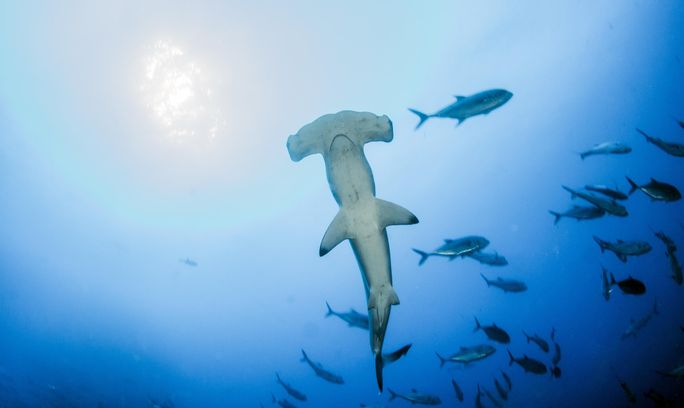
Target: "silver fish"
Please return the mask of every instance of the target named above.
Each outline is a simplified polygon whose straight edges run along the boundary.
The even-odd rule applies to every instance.
[[[561,187],[570,193],[571,193],[571,198],[579,197],[602,209],[606,212],[610,214],[623,217],[628,215],[628,211],[625,207],[613,200],[607,199],[590,194],[579,191],[574,190],[566,186]]]
[[[452,239],[445,239],[444,244],[431,252],[422,251],[414,248],[413,251],[420,255],[419,265],[422,265],[431,256],[439,256],[446,257],[452,260],[459,256],[464,257],[474,252],[482,250],[489,245],[489,240],[480,236],[467,236],[462,238]]]
[[[466,255],[469,257],[476,260],[480,263],[492,266],[503,266],[508,265],[508,261],[504,256],[499,254],[496,252],[491,253],[487,253],[480,251],[476,251]]]
[[[499,277],[495,280],[490,280],[486,278],[483,274],[480,274],[487,284],[488,287],[493,286],[498,288],[506,292],[523,292],[527,290],[527,285],[523,282],[511,279],[504,279]]]
[[[584,220],[589,220],[599,218],[605,215],[606,211],[602,208],[594,206],[590,206],[584,207],[575,205],[569,209],[562,213],[556,212],[549,209],[549,213],[555,217],[554,221],[554,225],[558,224],[559,221],[563,218],[571,218],[575,219],[579,221]]]
[[[616,189],[613,189],[604,185],[585,185],[585,189],[589,191],[596,192],[602,194],[615,200],[628,200],[628,195]]]
[[[335,316],[348,323],[349,327],[356,327],[367,330],[369,329],[369,320],[367,314],[363,314],[358,312],[352,308],[349,312],[337,312],[333,310],[326,300],[326,304],[328,311],[324,317]]]
[[[622,334],[621,339],[624,340],[630,337],[636,337],[641,330],[646,326],[655,315],[659,314],[657,308],[657,304],[654,300],[653,308],[645,315],[637,320],[633,319],[630,320],[630,324],[627,330]]]
[[[623,143],[619,142],[612,141],[610,142],[605,142],[595,145],[589,149],[579,154],[582,160],[589,156],[596,155],[624,154],[630,153],[633,150],[629,146]]]
[[[303,355],[301,359],[302,362],[306,362],[314,371],[316,375],[329,382],[336,384],[344,384],[344,381],[342,377],[324,369],[320,363],[313,362],[308,356],[304,350],[301,350]]]
[[[276,373],[277,381],[286,391],[289,395],[298,400],[303,401],[307,401],[307,396],[293,387],[289,384],[283,381],[280,376],[279,373]]]
[[[684,157],[684,144],[677,143],[673,142],[667,142],[659,138],[655,137],[649,135],[643,131],[637,128],[636,130],[640,133],[646,138],[647,142],[652,144],[656,146],[668,154],[677,157]]]
[[[650,252],[652,249],[651,245],[647,242],[643,241],[628,241],[618,240],[614,242],[610,242],[603,240],[597,236],[593,236],[594,241],[599,245],[602,253],[606,250],[612,251],[622,262],[627,262],[627,256],[639,256]]]
[[[626,178],[630,184],[631,188],[629,192],[630,195],[637,190],[640,190],[648,196],[654,201],[660,201],[671,202],[681,200],[681,193],[676,187],[670,184],[658,181],[651,177],[649,183],[643,185],[639,185],[627,176]]]
[[[389,400],[391,401],[397,398],[404,399],[412,404],[433,405],[441,405],[441,400],[438,396],[427,394],[420,393],[416,390],[412,389],[410,393],[406,394],[400,394],[388,388],[390,395]]]
[[[419,122],[415,129],[419,128],[430,118],[436,117],[439,118],[448,118],[457,119],[459,125],[468,118],[483,114],[487,114],[506,103],[514,95],[510,92],[502,89],[491,89],[468,96],[455,95],[456,101],[453,103],[433,114],[426,114],[414,109],[408,109],[419,117]]]
[[[483,344],[484,345],[480,345],[465,347],[461,347],[459,351],[447,357],[444,357],[437,353],[436,354],[440,361],[440,367],[443,367],[445,363],[450,362],[466,364],[486,358],[495,353],[496,349],[492,346]]]

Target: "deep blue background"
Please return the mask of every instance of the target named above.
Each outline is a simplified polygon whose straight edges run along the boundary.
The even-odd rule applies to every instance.
[[[322,259],[317,256],[319,241],[337,209],[328,189],[320,156],[292,164],[284,147],[287,136],[322,114],[348,109],[387,114],[394,121],[395,141],[365,146],[376,180],[378,197],[406,207],[420,217],[420,225],[389,228],[395,286],[402,303],[393,309],[385,349],[414,343],[407,357],[386,370],[386,385],[403,393],[413,388],[440,395],[446,406],[455,402],[449,379],[457,378],[470,405],[478,382],[493,390],[492,378],[504,367],[514,381],[508,407],[627,406],[611,367],[640,395],[651,386],[683,403],[675,382],[655,375],[683,363],[684,288],[672,282],[663,246],[650,229],[663,229],[684,249],[683,202],[664,204],[636,192],[627,203],[630,216],[579,223],[565,219],[556,227],[548,209],[565,210],[572,201],[559,185],[614,184],[627,191],[626,174],[643,183],[651,176],[684,188],[683,162],[647,145],[635,128],[684,144],[684,132],[673,119],[683,119],[684,4],[665,1],[466,2],[417,3],[375,2],[314,3],[136,2],[1,2],[0,7],[0,406],[144,406],[150,398],[173,400],[178,407],[257,406],[285,393],[275,382],[275,371],[310,397],[302,406],[347,407],[386,401],[387,394],[377,395],[367,333],[324,317],[326,299],[337,309],[365,309],[364,293],[355,260],[346,242]],[[160,41],[184,51],[169,68],[182,71],[195,62],[202,68],[191,88],[210,87],[213,94],[200,102],[225,123],[211,139],[202,120],[165,126],[156,120],[144,90],[146,61]],[[474,315],[503,327],[512,335],[512,352],[551,360],[523,340],[522,329],[547,337],[554,326],[563,351],[561,380],[524,374],[518,366],[509,368],[505,349],[471,367],[440,368],[435,354],[486,341],[483,333],[472,333]],[[452,101],[452,96],[498,87],[514,92],[513,100],[488,116],[470,119],[456,129],[453,121],[431,119],[418,132],[408,106],[432,113]],[[431,259],[420,269],[411,247],[434,249],[442,239],[480,233],[511,263],[500,270],[467,260]],[[655,247],[651,253],[622,265],[611,253],[601,255],[591,235],[611,239],[644,239]],[[629,297],[616,293],[607,304],[601,296],[601,264],[619,276],[633,275],[648,284],[646,296]],[[605,140],[621,140],[634,148],[629,156],[580,158],[575,153]],[[347,381],[343,387],[325,383],[299,361],[301,347]],[[523,294],[505,294],[484,284],[480,273],[523,279],[530,288]],[[656,297],[661,312],[636,339],[619,340],[630,319],[647,313]],[[177,261],[188,256],[200,263],[192,268]],[[175,126],[198,131],[193,135],[174,133]]]

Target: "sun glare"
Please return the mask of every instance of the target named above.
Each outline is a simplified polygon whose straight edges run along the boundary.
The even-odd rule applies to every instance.
[[[194,61],[180,48],[164,41],[157,41],[150,49],[144,61],[144,79],[140,88],[147,106],[171,139],[178,143],[209,141],[215,139],[225,125],[220,109],[214,98],[212,89],[214,85],[208,76],[204,74],[198,63]]]

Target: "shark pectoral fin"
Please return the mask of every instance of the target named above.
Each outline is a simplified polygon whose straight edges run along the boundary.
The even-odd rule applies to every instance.
[[[377,210],[379,227],[383,229],[391,225],[408,225],[415,224],[419,222],[416,216],[406,209],[396,204],[379,199],[375,200]]]
[[[324,256],[340,243],[345,240],[351,238],[349,232],[347,216],[343,210],[340,210],[333,220],[326,231],[322,240],[319,251],[319,256]]]

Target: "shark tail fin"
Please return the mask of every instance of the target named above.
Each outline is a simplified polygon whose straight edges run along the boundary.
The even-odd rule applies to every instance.
[[[326,301],[327,312],[325,316],[326,318],[335,314],[328,302]]]
[[[631,178],[627,177],[626,178],[630,185],[630,191],[627,193],[630,195],[634,193],[639,187]]]
[[[607,245],[607,242],[596,236],[593,236],[594,241],[598,244],[601,250],[601,253],[604,253]]]
[[[515,362],[515,358],[514,357],[510,351],[510,349],[507,349],[507,351],[509,358],[509,366],[513,364]]]
[[[440,368],[443,368],[446,362],[446,359],[439,354],[440,353],[435,353],[438,358],[439,358],[440,362]]]
[[[398,394],[392,390],[393,389],[388,388],[388,392],[390,393],[389,401],[391,401],[398,397],[397,396]]]
[[[554,225],[557,225],[560,220],[561,220],[562,216],[560,213],[553,211],[549,210],[549,213],[553,215],[555,217],[554,221]]]
[[[382,392],[383,390],[383,371],[384,363],[382,353],[377,352],[375,356],[375,364],[376,378],[379,391]]]
[[[475,327],[473,331],[474,332],[475,332],[481,329],[482,326],[481,325],[479,321],[475,315],[474,319],[475,321]]]
[[[409,111],[415,114],[419,117],[419,121],[415,128],[415,130],[417,130],[428,120],[430,116],[424,113],[414,109],[409,109]]]
[[[423,265],[430,255],[427,253],[423,251],[413,248],[412,250],[419,255],[420,255],[419,266]]]

